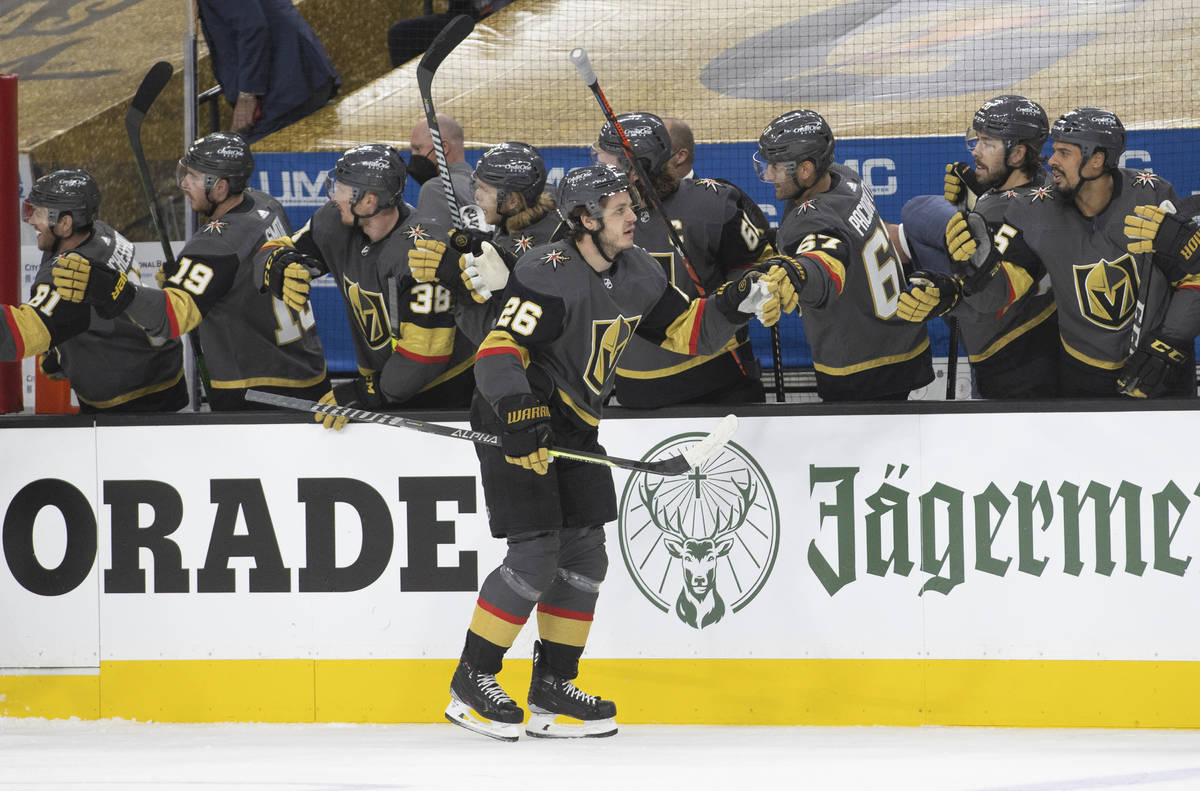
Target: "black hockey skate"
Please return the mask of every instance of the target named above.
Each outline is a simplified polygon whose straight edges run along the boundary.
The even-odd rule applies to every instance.
[[[446,719],[469,730],[503,741],[517,741],[520,734],[520,726],[524,718],[523,711],[498,683],[493,675],[477,671],[464,660],[460,660],[451,682],[450,691],[452,698],[445,712]]]
[[[580,691],[569,679],[562,679],[553,674],[543,656],[540,641],[534,641],[533,670],[528,700],[531,715],[525,731],[529,736],[543,738],[607,737],[616,734],[617,726],[614,720],[616,708],[614,703]]]

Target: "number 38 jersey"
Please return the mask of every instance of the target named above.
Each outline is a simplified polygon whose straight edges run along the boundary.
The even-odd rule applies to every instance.
[[[852,169],[834,163],[829,170],[832,180],[829,190],[799,202],[795,209],[785,217],[777,233],[778,252],[797,258],[807,277],[799,295],[804,329],[812,351],[818,391],[822,400],[862,400],[900,396],[933,380],[930,344],[923,324],[906,324],[894,318],[899,295],[907,283],[872,197]]]
[[[598,425],[604,400],[612,390],[618,361],[634,334],[680,354],[709,354],[723,347],[747,318],[728,318],[703,299],[690,300],[668,282],[660,265],[643,250],[635,246],[618,255],[610,269],[600,274],[591,268],[573,244],[566,240],[531,250],[517,262],[504,294],[505,301],[494,327],[477,351],[476,380],[480,393],[494,406],[504,396],[531,391],[581,428]]]
[[[385,394],[391,402],[406,402],[417,392],[440,385],[457,376],[470,376],[474,347],[455,331],[452,293],[437,282],[418,283],[412,276],[407,257],[417,240],[444,240],[446,229],[416,216],[406,203],[392,232],[374,243],[359,229],[343,224],[337,204],[327,203],[291,238],[298,251],[316,259],[335,280],[343,298],[352,332],[360,373],[381,372],[388,366]]]
[[[310,308],[298,315],[268,293],[260,293],[252,271],[254,255],[267,240],[288,234],[290,228],[282,207],[271,195],[247,188],[239,205],[202,226],[184,248],[173,270],[164,270],[166,299],[165,322],[172,338],[197,328],[213,389],[228,390],[265,386],[301,389],[317,385],[326,377],[324,357]],[[154,333],[155,317],[145,318],[136,301],[128,313]]]

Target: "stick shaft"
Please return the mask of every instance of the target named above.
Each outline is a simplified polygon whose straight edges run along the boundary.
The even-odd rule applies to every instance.
[[[296,410],[405,429],[497,447],[502,446],[499,436],[490,433],[460,429],[437,423],[424,422],[400,416],[318,402],[251,389],[246,391],[247,400]],[[687,472],[692,466],[683,455],[647,462],[627,459],[579,450],[551,447],[548,451],[551,457],[569,459],[621,469],[660,475],[678,475]]]

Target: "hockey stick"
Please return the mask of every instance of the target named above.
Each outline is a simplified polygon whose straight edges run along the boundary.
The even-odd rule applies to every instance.
[[[706,291],[684,248],[682,241],[663,208],[651,180],[637,159],[632,144],[619,122],[599,84],[586,50],[580,46],[569,51],[568,57],[598,102],[606,119],[613,127],[621,141],[622,150],[633,171],[637,176],[643,188],[639,191],[662,222],[671,245],[683,264],[700,297],[706,296]],[[742,374],[749,376],[735,348],[730,353]],[[643,221],[649,218],[643,216]]]
[[[623,152],[631,167],[636,174],[643,187],[640,192],[663,223],[671,245],[683,263],[700,296],[705,296],[706,292],[684,249],[682,241],[666,215],[651,181],[636,157],[632,144],[617,119],[608,101],[600,87],[586,50],[580,46],[570,50],[568,58],[577,69],[598,102],[606,119],[614,128],[621,142]],[[649,219],[644,216],[641,220]]]
[[[141,127],[152,104],[166,86],[173,74],[173,67],[167,61],[159,61],[152,66],[143,79],[126,113],[125,124],[130,143],[135,159],[136,166],[144,197],[149,208],[152,225],[162,245],[165,263],[174,264],[174,256],[166,234],[154,193],[141,141]]]
[[[947,365],[946,400],[954,400],[956,396],[956,385],[957,367],[959,352],[959,323],[956,317],[947,316],[945,320],[949,329]]]
[[[769,329],[773,368],[773,379],[777,403],[783,403],[785,399],[785,392],[783,372],[782,343],[778,322]]]
[[[450,246],[459,253],[467,252],[470,247],[470,237],[464,232],[464,224],[452,184],[431,92],[433,77],[443,61],[473,31],[474,22],[471,16],[463,14],[455,17],[440,31],[422,57],[417,66],[417,81],[422,102],[433,145],[444,196],[449,209],[454,232],[450,237]]]
[[[141,127],[151,106],[165,88],[173,74],[173,67],[167,61],[159,61],[152,66],[143,79],[126,113],[125,124],[143,194],[148,206],[152,225],[162,247],[164,258],[164,269],[173,269],[175,260],[155,196],[141,141]],[[197,333],[188,332],[201,382],[206,395],[211,393],[211,385],[203,353]]]
[[[637,461],[583,451],[552,447],[548,449],[551,457],[568,459],[638,472],[666,476],[680,475],[702,465],[722,449],[736,432],[738,421],[736,415],[728,414],[721,420],[716,429],[683,453],[656,461]],[[486,445],[501,446],[498,435],[415,420],[399,416],[328,404],[250,389],[246,391],[246,400],[296,410],[407,429]]]

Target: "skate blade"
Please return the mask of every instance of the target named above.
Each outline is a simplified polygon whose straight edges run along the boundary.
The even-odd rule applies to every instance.
[[[445,712],[445,716],[448,721],[474,732],[498,740],[508,742],[515,742],[519,740],[521,723],[502,723],[484,718],[468,706],[453,697]]]
[[[530,717],[525,730],[526,734],[535,738],[601,738],[616,735],[618,728],[613,718],[585,721],[549,713],[531,712]]]

